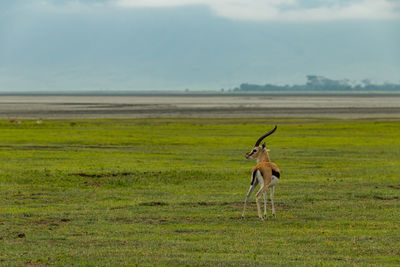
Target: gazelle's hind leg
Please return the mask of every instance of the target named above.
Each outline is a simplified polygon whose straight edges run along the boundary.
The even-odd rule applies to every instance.
[[[267,197],[266,190],[263,194],[264,200],[264,218],[268,217],[267,216]]]
[[[243,209],[242,218],[243,220],[245,217],[245,211],[247,203],[252,193],[256,187],[258,183],[258,182],[256,179],[253,183],[253,185],[250,185],[250,187],[245,200]]]
[[[274,190],[275,186],[272,186],[271,189],[270,193],[271,199],[272,213],[273,217],[275,217],[275,213],[274,202]]]
[[[256,201],[257,205],[258,215],[261,220],[265,220],[264,219],[261,214],[261,210],[260,206],[259,199],[261,195],[262,194],[263,194],[268,187],[269,184],[264,184],[259,190],[256,195]]]
[[[264,219],[261,214],[261,210],[259,200],[262,194],[264,194],[264,214],[266,217],[266,192],[267,188],[271,185],[272,177],[272,176],[269,172],[264,170],[261,174],[260,172],[260,190],[257,192],[256,197],[256,201],[257,205],[258,215],[261,220],[265,220]]]

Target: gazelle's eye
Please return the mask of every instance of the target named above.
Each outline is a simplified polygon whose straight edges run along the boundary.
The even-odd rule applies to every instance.
[[[254,148],[252,152],[255,153],[258,151],[255,149]]]

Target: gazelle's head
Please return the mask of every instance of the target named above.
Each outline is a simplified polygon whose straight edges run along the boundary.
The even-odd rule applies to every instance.
[[[255,145],[251,151],[247,153],[246,154],[246,158],[249,159],[253,159],[259,161],[269,161],[268,151],[270,150],[266,149],[266,146],[265,141],[261,146],[260,144],[262,140],[273,133],[274,133],[277,128],[277,126],[275,126],[274,129],[273,129],[259,138],[255,144]]]

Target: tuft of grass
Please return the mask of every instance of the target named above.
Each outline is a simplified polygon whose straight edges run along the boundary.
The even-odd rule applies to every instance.
[[[400,122],[395,120],[336,120],[286,118],[273,120],[251,119],[135,119],[51,120],[39,125],[32,120],[20,125],[10,124],[5,120],[0,123],[0,266],[45,265],[67,266],[72,265],[98,266],[143,264],[184,265],[387,265],[399,266],[400,262]],[[275,192],[276,218],[269,216],[265,222],[259,222],[253,197],[248,207],[246,220],[240,220],[243,202],[250,182],[250,171],[254,162],[246,161],[244,156],[257,138],[278,123],[278,131],[266,140],[272,160],[278,164],[283,174]]]

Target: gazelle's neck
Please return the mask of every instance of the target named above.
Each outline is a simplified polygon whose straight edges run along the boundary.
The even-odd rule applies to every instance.
[[[257,163],[262,162],[270,162],[270,160],[268,152],[264,149],[260,154],[258,158],[257,159]]]

